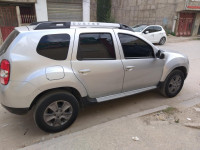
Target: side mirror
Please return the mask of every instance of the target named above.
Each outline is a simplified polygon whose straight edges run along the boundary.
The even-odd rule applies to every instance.
[[[149,34],[149,31],[146,31],[143,33],[148,34]]]
[[[164,59],[165,58],[165,54],[161,52],[163,51],[159,50],[156,54],[156,57],[160,59]]]

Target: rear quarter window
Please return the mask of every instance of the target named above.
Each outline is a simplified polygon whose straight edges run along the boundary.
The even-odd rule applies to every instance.
[[[68,34],[49,34],[51,35],[46,35],[41,38],[37,47],[37,53],[42,56],[46,57],[50,59],[57,60],[65,60],[67,57],[69,48],[70,40],[70,35]]]

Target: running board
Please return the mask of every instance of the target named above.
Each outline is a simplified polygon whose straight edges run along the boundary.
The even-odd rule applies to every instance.
[[[144,88],[136,90],[126,92],[118,94],[111,95],[103,97],[100,97],[96,99],[97,101],[98,102],[102,102],[111,100],[124,97],[140,93],[146,91],[152,90],[157,88],[157,86],[152,86],[150,87]]]

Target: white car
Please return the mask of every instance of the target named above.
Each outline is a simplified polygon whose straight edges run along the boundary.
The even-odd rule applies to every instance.
[[[132,26],[133,31],[137,33],[142,36],[148,40],[153,43],[157,43],[161,45],[164,45],[167,39],[166,33],[162,26],[158,25],[137,25],[133,27]]]

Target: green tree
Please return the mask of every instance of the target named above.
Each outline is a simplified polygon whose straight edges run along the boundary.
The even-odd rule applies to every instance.
[[[97,21],[100,22],[114,22],[114,21],[111,17],[111,0],[97,0]]]

